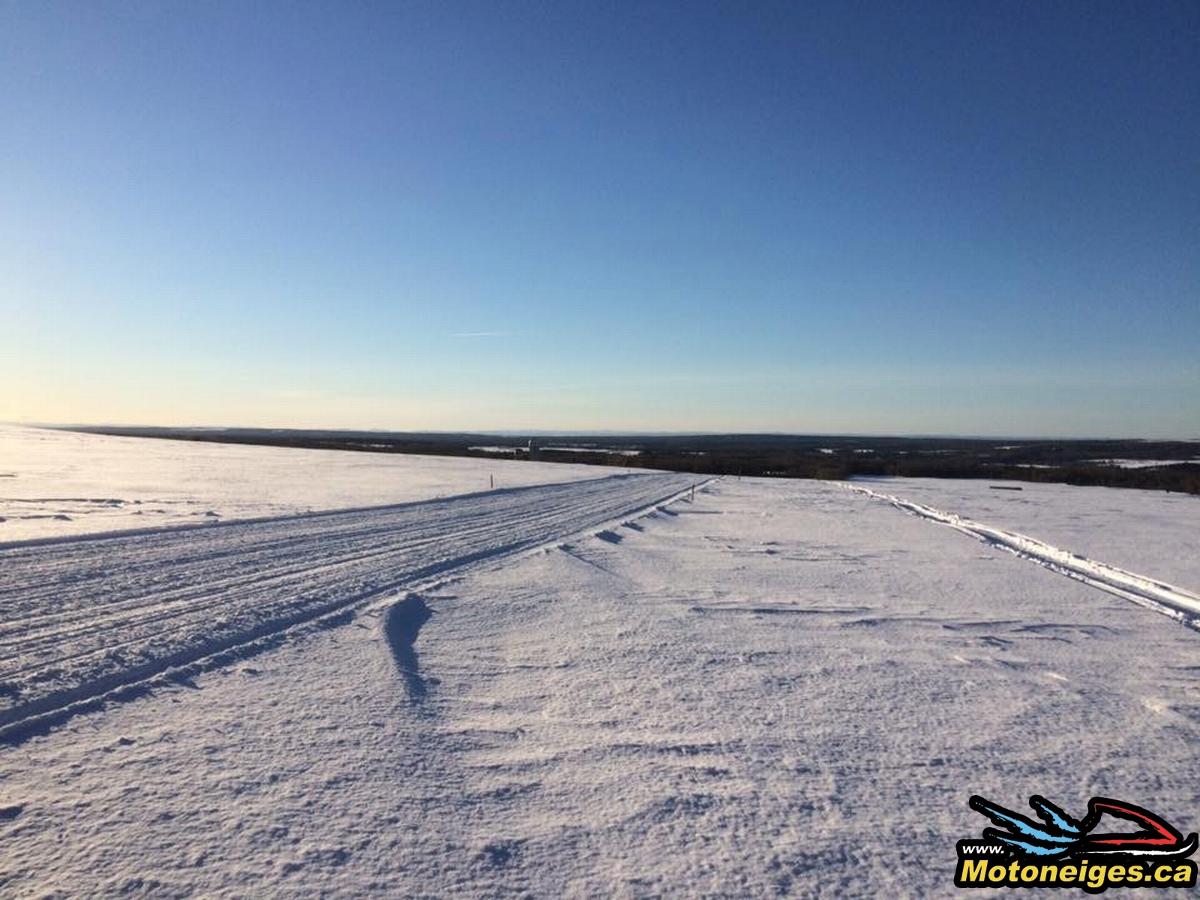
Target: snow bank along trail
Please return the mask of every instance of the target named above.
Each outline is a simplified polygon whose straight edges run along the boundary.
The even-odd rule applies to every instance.
[[[664,501],[693,484],[688,476],[640,474],[516,489],[419,503],[180,529],[0,545],[0,735],[19,735],[33,720],[215,654],[265,638],[297,624],[338,612],[379,594],[479,560],[530,548]]]
[[[886,502],[904,511],[951,527],[961,532],[1035,562],[1045,567],[1171,617],[1200,631],[1200,595],[1149,577],[1130,572],[1112,565],[1090,559],[1022,534],[985,525],[952,513],[852,484],[843,484],[846,488]]]

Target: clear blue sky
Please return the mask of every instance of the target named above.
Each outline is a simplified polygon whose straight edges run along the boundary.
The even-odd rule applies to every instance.
[[[0,6],[0,419],[41,421],[493,429],[760,430],[1200,437],[1200,5],[1194,2],[696,3],[28,3]]]

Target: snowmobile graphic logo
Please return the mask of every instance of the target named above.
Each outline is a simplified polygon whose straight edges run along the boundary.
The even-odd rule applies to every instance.
[[[1197,833],[1186,836],[1157,814],[1128,802],[1099,797],[1090,798],[1085,817],[1075,820],[1061,808],[1038,794],[1028,800],[1039,821],[1017,813],[975,794],[968,805],[994,824],[983,829],[982,840],[959,840],[955,884],[960,887],[1077,887],[1096,894],[1111,886],[1134,887],[1191,887],[1196,884],[1197,866],[1189,858],[1197,848]],[[1113,831],[1118,823],[1123,830]],[[1107,819],[1123,820],[1114,824]]]

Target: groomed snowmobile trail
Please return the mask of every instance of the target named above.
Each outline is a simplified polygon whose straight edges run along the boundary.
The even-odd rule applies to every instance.
[[[297,625],[332,616],[430,577],[547,543],[672,499],[694,483],[692,477],[664,474],[637,474],[498,491],[410,504],[328,512],[224,524],[0,545],[0,737],[19,740],[29,729],[164,674],[186,676],[186,667],[211,657],[247,649]]]

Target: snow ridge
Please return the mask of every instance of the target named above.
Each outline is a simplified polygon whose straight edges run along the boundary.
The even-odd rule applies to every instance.
[[[1154,578],[1134,573],[1106,563],[1090,559],[1022,534],[989,526],[958,515],[850,483],[841,483],[842,487],[888,503],[911,514],[945,525],[984,542],[1001,548],[1052,570],[1168,616],[1193,629],[1200,630],[1200,595]]]

